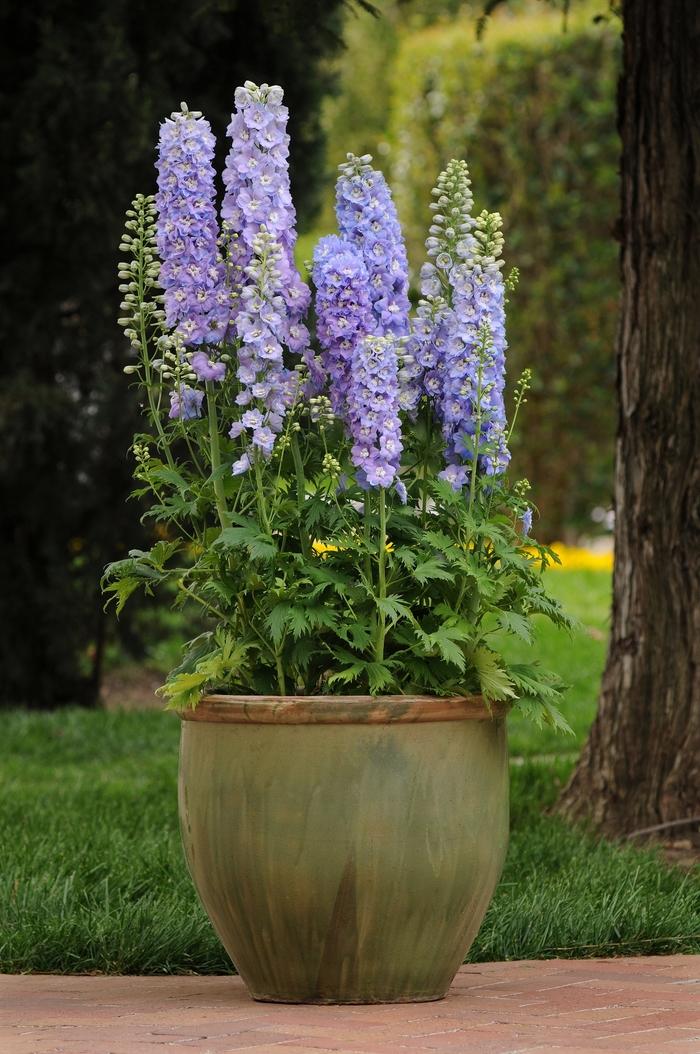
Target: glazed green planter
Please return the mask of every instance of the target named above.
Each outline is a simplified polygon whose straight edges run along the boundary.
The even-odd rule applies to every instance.
[[[254,999],[294,1003],[364,1003],[436,1000],[445,995],[480,926],[503,866],[508,836],[508,769],[504,714],[487,710],[480,698],[386,697],[250,697],[210,696],[183,717],[180,764],[180,818],[185,853],[194,884],[215,929]]]

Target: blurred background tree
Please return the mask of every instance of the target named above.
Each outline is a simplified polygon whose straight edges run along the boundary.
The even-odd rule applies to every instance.
[[[99,576],[105,563],[139,541],[138,506],[128,502],[131,468],[127,451],[139,417],[122,372],[128,353],[116,326],[119,297],[116,288],[117,249],[124,213],[135,192],[154,189],[154,152],[159,122],[184,99],[208,115],[223,152],[234,87],[248,78],[283,84],[291,111],[293,188],[302,226],[309,223],[317,206],[323,153],[320,105],[333,80],[327,58],[339,49],[345,0],[152,0],[148,5],[131,0],[38,0],[31,4],[5,5],[2,37],[2,140],[11,146],[15,178],[2,199],[3,240],[1,336],[3,381],[0,390],[0,520],[5,548],[3,589],[0,593],[0,702],[38,707],[97,701],[107,625],[99,591]],[[138,633],[126,618],[120,627],[132,650],[139,650]]]

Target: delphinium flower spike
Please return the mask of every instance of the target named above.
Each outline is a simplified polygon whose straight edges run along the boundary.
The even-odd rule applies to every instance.
[[[284,416],[296,397],[298,374],[284,366],[282,338],[287,334],[284,323],[286,308],[284,297],[285,283],[284,252],[278,240],[263,227],[253,240],[253,258],[244,271],[249,284],[242,287],[240,308],[234,323],[237,335],[241,343],[238,353],[237,373],[240,389],[236,399],[238,406],[246,408],[240,419],[234,422],[229,433],[232,438],[244,438],[244,450],[233,466],[234,474],[240,474],[250,468],[255,457],[267,458],[271,455],[276,437],[282,429]]]
[[[370,154],[359,157],[348,153],[347,160],[339,166],[340,173],[336,187],[336,215],[340,234],[360,249],[369,275],[370,294],[375,320],[375,332],[379,335],[405,336],[409,329],[408,268],[405,244],[390,190],[383,175],[372,168]]]
[[[253,261],[256,238],[263,228],[275,239],[281,249],[277,265],[281,275],[280,291],[286,306],[283,340],[291,350],[301,354],[308,347],[309,335],[303,319],[309,307],[310,291],[297,272],[294,259],[296,213],[291,199],[288,160],[290,139],[287,133],[288,108],[283,105],[283,92],[280,86],[247,82],[235,91],[235,108],[228,130],[232,142],[223,173],[225,192],[221,210],[226,229],[227,257],[230,284],[234,290],[249,285],[252,279],[246,269]],[[245,305],[237,300],[237,310],[243,310]]]
[[[466,467],[476,456],[479,469],[488,475],[501,474],[511,459],[506,442],[506,419],[503,392],[505,380],[505,284],[501,273],[503,240],[500,215],[483,212],[475,223],[473,258],[450,269],[449,278],[452,289],[452,314],[446,354],[441,410],[448,466],[443,475],[456,486],[463,485],[468,475]]]
[[[321,238],[314,251],[312,276],[315,288],[316,332],[322,351],[319,359],[311,369],[313,387],[319,390],[327,385],[334,414],[343,415],[350,376],[352,355],[357,342],[373,330],[373,315],[369,289],[369,276],[362,256],[358,249],[345,239],[334,235]]]
[[[472,216],[473,198],[468,168],[465,161],[452,160],[440,174],[432,194],[435,200],[429,204],[433,214],[426,245],[427,260],[421,268],[421,294],[407,346],[412,366],[406,370],[402,391],[402,403],[406,409],[413,409],[423,394],[435,403],[438,419],[442,416],[442,400],[444,388],[445,359],[449,337],[453,293],[450,278],[452,267],[470,262],[476,243],[472,233],[475,223]]]
[[[354,346],[347,397],[347,412],[349,428],[352,439],[351,458],[357,469],[358,482],[364,487],[388,487],[396,480],[397,491],[402,500],[406,500],[406,489],[401,481],[397,480],[402,449],[401,426],[399,415],[399,392],[396,338],[372,335],[363,338]]]
[[[226,331],[230,314],[230,297],[224,283],[225,270],[218,248],[218,227],[216,215],[213,159],[215,140],[208,123],[198,111],[190,111],[183,102],[181,108],[161,125],[158,151],[157,248],[162,262],[159,279],[165,293],[166,324],[189,346],[221,341]],[[208,356],[202,352],[202,358],[208,362]]]

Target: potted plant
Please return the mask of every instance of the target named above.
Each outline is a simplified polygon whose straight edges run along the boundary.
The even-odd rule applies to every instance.
[[[406,250],[388,186],[369,158],[347,155],[336,184],[338,233],[318,241],[307,286],[294,266],[295,216],[289,189],[287,115],[280,87],[247,83],[236,91],[219,222],[214,190],[214,139],[206,119],[185,105],[161,126],[156,198],[139,195],[128,212],[119,273],[124,329],[137,355],[127,369],[143,394],[147,427],[134,441],[135,476],[161,536],[149,551],[135,551],[107,568],[104,586],[120,609],[133,591],[168,586],[206,622],[160,690],[182,719],[180,813],[186,856],[199,896],[234,963],[256,999],[298,1002],[365,1002],[437,999],[444,995],[483,918],[502,866],[507,841],[508,787],[505,716],[512,706],[537,720],[565,725],[555,706],[561,685],[535,664],[509,664],[499,645],[505,633],[531,639],[531,616],[541,614],[564,626],[568,619],[542,586],[542,571],[555,556],[532,538],[528,483],[508,481],[509,439],[527,388],[527,376],[517,384],[510,425],[504,403],[505,302],[516,276],[502,277],[500,216],[474,210],[467,164],[453,160],[437,180],[417,309],[410,310]]]

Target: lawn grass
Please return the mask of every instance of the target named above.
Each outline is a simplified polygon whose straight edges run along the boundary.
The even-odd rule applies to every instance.
[[[573,737],[567,737],[547,727],[539,729],[515,713],[509,718],[509,738],[511,754],[525,756],[560,753],[576,753],[584,741],[596,711],[598,690],[606,653],[611,597],[611,576],[607,572],[595,570],[553,570],[546,574],[547,588],[579,622],[578,628],[571,633],[557,629],[544,617],[536,617],[535,651],[543,667],[555,671],[569,686],[561,708],[575,733]],[[512,661],[530,661],[532,649],[525,643],[511,636],[502,641],[504,650]]]
[[[184,864],[178,835],[176,789],[178,722],[175,717],[152,711],[94,713],[75,710],[50,714],[5,713],[3,743],[0,750],[2,871],[0,879],[0,971],[159,973],[230,971],[231,967],[196,898]],[[471,960],[700,951],[700,874],[689,876],[665,866],[656,855],[599,841],[542,813],[553,800],[572,763],[562,760],[548,763],[529,761],[512,768],[512,836],[503,878],[470,956]]]

